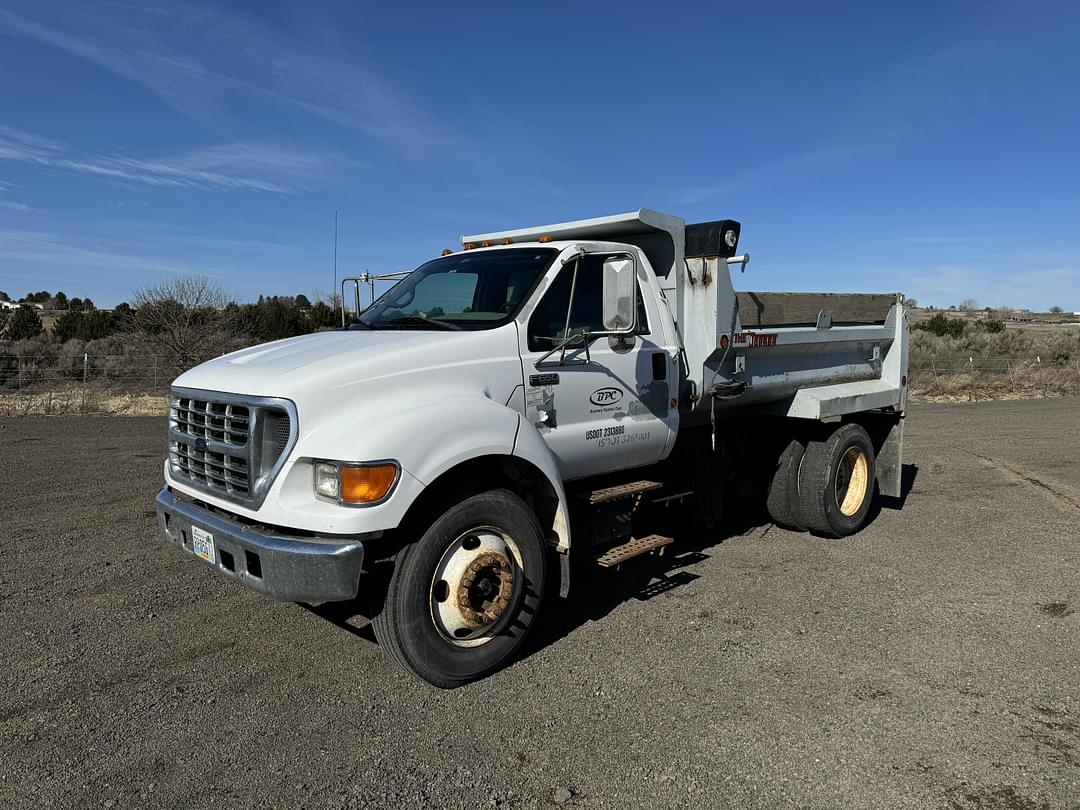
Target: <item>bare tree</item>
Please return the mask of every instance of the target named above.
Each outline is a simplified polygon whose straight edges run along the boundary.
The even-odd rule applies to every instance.
[[[1049,308],[1049,312],[1052,314],[1059,315],[1063,313],[1063,307],[1055,305]]]
[[[911,297],[906,297],[904,301],[904,305],[909,308],[918,308],[918,299]]]
[[[972,298],[965,298],[960,305],[959,309],[965,311],[974,311],[978,308],[976,299]]]
[[[223,290],[207,277],[182,275],[140,288],[132,294],[131,326],[146,342],[148,350],[161,357],[162,362],[177,369],[185,369],[223,353],[239,344],[239,336],[226,310],[229,300]]]
[[[1016,310],[1009,305],[1005,305],[1003,304],[996,309],[995,312],[996,319],[1001,320],[1010,320],[1014,318],[1016,314]]]

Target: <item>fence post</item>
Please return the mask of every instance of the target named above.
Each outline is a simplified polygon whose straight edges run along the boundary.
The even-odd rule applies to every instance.
[[[1046,383],[1044,378],[1042,374],[1041,357],[1037,355],[1038,375],[1042,384],[1044,399],[1048,396]]]
[[[932,369],[936,380],[938,378],[938,374],[936,368],[936,364],[934,360],[932,359],[931,361],[932,365]]]
[[[153,383],[155,392],[158,386],[158,359],[155,353],[153,357]]]
[[[87,384],[88,380],[88,354],[84,352],[83,373],[83,382],[84,388]]]
[[[23,361],[21,357],[17,358],[18,366],[18,390],[21,392],[23,388]]]
[[[972,402],[976,401],[976,397],[975,374],[973,362],[973,357],[969,355],[969,367],[971,379],[970,400]]]

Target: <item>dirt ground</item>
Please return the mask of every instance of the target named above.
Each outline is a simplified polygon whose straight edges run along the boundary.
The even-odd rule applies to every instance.
[[[882,508],[864,532],[840,542],[772,529],[760,517],[731,536],[706,538],[702,546],[578,580],[570,601],[551,604],[525,658],[482,683],[442,693],[409,677],[385,658],[349,605],[318,612],[251,594],[158,540],[152,502],[161,480],[165,422],[159,418],[0,418],[0,807],[653,807],[1080,808],[1080,399],[915,406],[907,423],[907,501]]]

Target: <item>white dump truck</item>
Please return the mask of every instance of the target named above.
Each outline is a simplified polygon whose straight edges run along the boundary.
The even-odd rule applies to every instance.
[[[680,218],[644,209],[632,213],[462,237],[462,248],[423,263],[339,329],[256,346],[201,364],[178,377],[172,386],[164,487],[156,498],[161,530],[168,541],[230,578],[275,598],[313,604],[368,599],[374,631],[384,649],[406,669],[437,687],[455,687],[489,674],[510,661],[537,620],[544,597],[566,596],[587,565],[617,568],[638,555],[661,553],[679,529],[699,539],[722,522],[724,504],[758,494],[775,523],[829,537],[849,536],[866,522],[875,493],[899,497],[907,367],[907,319],[901,295],[735,292],[731,270],[745,270],[749,255],[738,255],[740,224],[730,219],[689,225]]]

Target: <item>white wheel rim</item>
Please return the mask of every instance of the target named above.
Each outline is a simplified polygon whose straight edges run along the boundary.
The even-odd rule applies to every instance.
[[[429,590],[432,619],[437,630],[450,643],[463,647],[478,646],[491,640],[515,604],[518,590],[523,580],[521,555],[516,543],[504,532],[492,526],[480,526],[463,533],[447,547],[434,573]]]
[[[865,500],[869,482],[868,463],[866,455],[861,448],[852,446],[843,454],[837,469],[835,485],[835,497],[838,508],[844,516],[851,517],[858,513]]]

